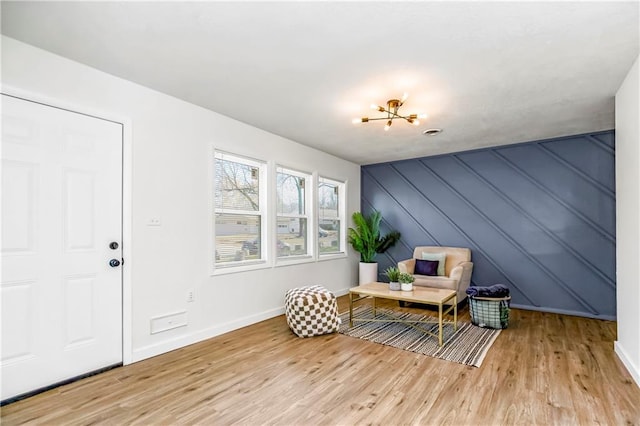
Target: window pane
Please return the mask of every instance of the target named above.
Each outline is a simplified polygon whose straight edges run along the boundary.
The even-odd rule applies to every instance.
[[[307,223],[306,218],[300,218],[278,217],[277,222],[277,250],[279,258],[292,255],[307,255]]]
[[[258,167],[222,159],[216,159],[215,164],[215,209],[227,209],[251,211],[259,211],[259,171]]]
[[[318,244],[318,251],[320,255],[342,253],[344,241],[341,232],[341,225],[344,218],[340,215],[344,214],[341,204],[345,185],[339,182],[320,177],[318,188],[318,203],[319,207],[318,228],[319,235]]]
[[[340,221],[332,219],[331,220],[325,219],[321,219],[319,223],[319,251],[321,254],[326,253],[334,253],[340,251]]]
[[[324,182],[320,182],[319,187],[319,211],[320,219],[327,218],[339,218],[339,200],[338,187],[337,185]]]
[[[216,259],[216,263],[220,263],[257,259],[261,259],[261,248],[260,215],[216,214],[216,229],[215,243],[216,251],[215,255]]]
[[[281,172],[277,172],[277,210],[278,214],[305,214],[305,178]]]

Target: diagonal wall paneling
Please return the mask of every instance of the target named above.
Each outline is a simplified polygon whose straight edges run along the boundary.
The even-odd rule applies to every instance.
[[[615,171],[614,131],[603,132],[381,164],[362,166],[362,211],[369,212],[374,208],[383,212],[383,231],[397,228],[402,234],[402,241],[386,253],[378,257],[380,272],[401,260],[409,258],[417,245],[434,245],[471,247],[474,266],[472,280],[475,285],[507,284],[512,291],[512,306],[517,307],[606,319],[616,319],[615,265]]]

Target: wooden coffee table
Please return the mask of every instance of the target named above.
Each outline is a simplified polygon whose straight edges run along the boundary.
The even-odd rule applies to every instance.
[[[447,314],[453,310],[453,316],[454,330],[457,330],[457,292],[453,290],[432,288],[413,285],[413,291],[397,291],[389,290],[389,285],[385,283],[374,282],[358,286],[350,289],[349,296],[349,326],[353,327],[353,321],[366,321],[399,322],[406,323],[420,330],[425,333],[438,338],[439,346],[443,346],[443,315]],[[438,306],[438,334],[433,333],[417,325],[421,323],[431,323],[434,321],[416,321],[397,319],[392,317],[388,319],[375,319],[376,307],[376,298],[418,303],[434,305]],[[374,318],[353,318],[353,303],[367,298],[371,298],[373,302],[373,312]],[[452,305],[443,311],[443,304],[452,300]]]

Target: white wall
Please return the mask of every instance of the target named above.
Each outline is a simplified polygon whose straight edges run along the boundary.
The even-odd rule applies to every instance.
[[[302,285],[321,284],[340,295],[356,284],[358,256],[349,249],[349,257],[231,274],[210,276],[211,205],[210,162],[213,147],[307,171],[316,171],[328,177],[346,181],[348,186],[347,217],[360,208],[360,169],[357,165],[263,131],[202,108],[107,74],[6,37],[2,37],[2,87],[24,91],[85,110],[103,111],[109,115],[123,117],[128,120],[132,150],[129,159],[131,172],[131,255],[125,265],[131,276],[130,331],[131,351],[124,359],[139,360],[280,314],[286,289]],[[157,334],[150,335],[150,318],[183,310],[188,311],[188,326]],[[161,218],[162,227],[149,227],[146,222],[152,217]],[[195,303],[186,303],[187,289],[195,289]]]
[[[640,95],[639,81],[640,73],[638,57],[617,93],[615,102],[616,112],[616,185],[617,301],[618,339],[615,343],[615,351],[640,387],[640,177],[640,131],[639,127],[640,115],[639,99]]]

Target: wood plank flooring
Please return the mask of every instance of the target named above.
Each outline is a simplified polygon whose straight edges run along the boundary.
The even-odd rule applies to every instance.
[[[216,425],[236,424],[251,425],[349,425],[356,424],[485,425],[524,424],[529,425],[640,424],[640,391],[613,352],[616,324],[611,322],[512,309],[510,327],[502,332],[490,350],[481,368],[465,366],[337,334],[301,339],[289,331],[283,315],[179,350],[94,376],[3,407],[0,417],[3,425],[37,424],[48,425],[150,425],[189,424]],[[339,299],[340,311],[348,309],[346,296]],[[467,309],[462,312],[461,320],[469,320]]]

